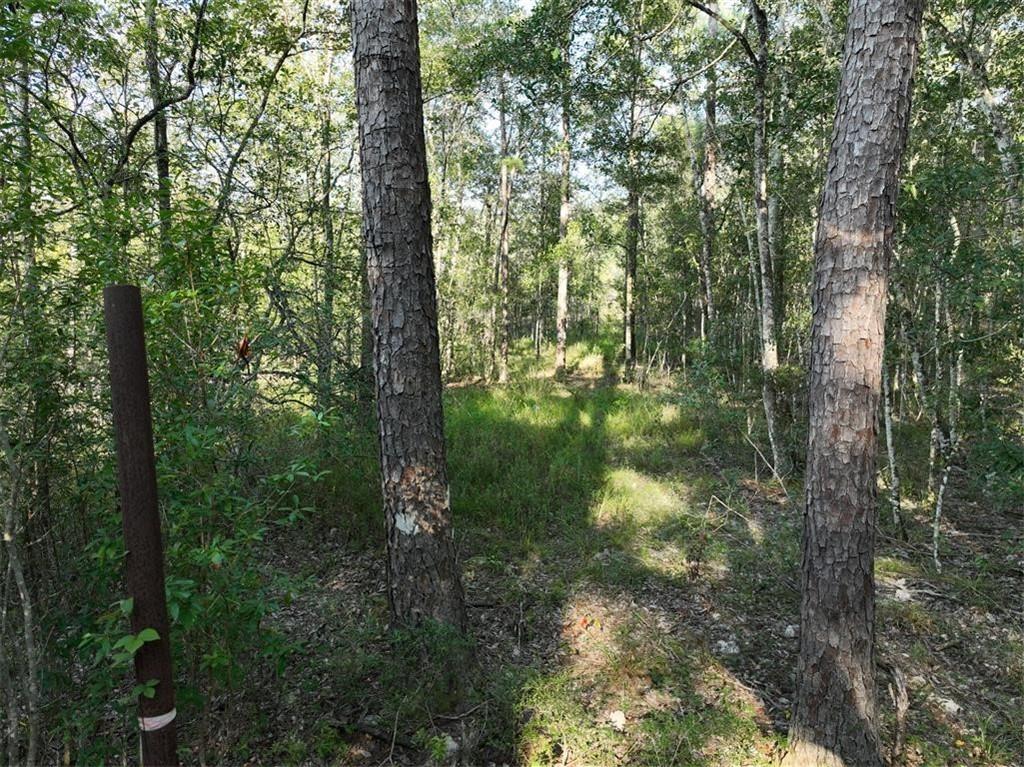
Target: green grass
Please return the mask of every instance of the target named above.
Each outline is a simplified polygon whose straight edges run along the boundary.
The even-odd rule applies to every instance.
[[[436,717],[461,697],[464,706],[482,705],[487,710],[477,751],[529,765],[554,765],[567,756],[588,765],[753,764],[750,750],[769,741],[731,688],[731,674],[704,651],[701,642],[667,636],[651,622],[668,617],[639,609],[624,597],[653,583],[667,586],[690,579],[692,562],[725,561],[725,549],[710,537],[711,527],[723,523],[719,508],[709,513],[708,498],[717,485],[700,460],[707,437],[689,405],[668,391],[642,391],[613,383],[610,349],[579,344],[571,350],[568,380],[559,383],[533,362],[519,363],[518,382],[504,387],[462,386],[447,391],[445,409],[453,514],[461,548],[467,589],[484,582],[501,605],[518,606],[525,642],[555,630],[556,651],[521,664],[509,659],[455,679],[443,673],[424,674],[424,659],[444,659],[454,651],[450,639],[419,634],[390,636],[381,630],[387,614],[378,598],[357,616],[328,606],[321,607],[333,641],[348,649],[333,653],[324,673],[340,683],[332,694],[332,711],[369,711],[383,729],[398,720],[402,732],[422,743],[436,743],[444,733]],[[374,474],[373,461],[367,457],[369,441],[349,436],[332,446],[336,464],[320,491],[327,497]],[[307,754],[292,737],[274,746],[275,758],[288,762],[340,753],[336,729],[314,711]],[[349,493],[344,538],[360,546],[373,540],[371,520],[379,513],[376,498]],[[604,617],[577,636],[557,623],[587,619],[591,612]],[[606,717],[621,710],[627,724],[617,729]],[[464,670],[443,661],[431,665]],[[305,692],[316,698],[316,685]]]
[[[614,382],[613,344],[573,346],[567,379],[557,382],[544,365],[523,354],[515,359],[515,383],[500,387],[473,385],[449,388],[445,408],[453,515],[474,626],[476,663],[451,661],[469,651],[452,637],[429,632],[389,634],[383,594],[323,590],[308,611],[324,626],[309,653],[325,660],[316,670],[301,661],[286,674],[307,674],[304,749],[289,735],[270,750],[281,762],[361,763],[346,748],[373,747],[343,723],[363,717],[419,746],[423,763],[456,730],[444,712],[472,710],[463,725],[472,732],[472,760],[546,767],[564,763],[606,767],[622,765],[770,765],[780,744],[752,683],[784,690],[790,683],[796,643],[782,639],[781,629],[797,617],[800,512],[764,474],[754,483],[750,447],[745,443],[747,403],[730,401],[693,371],[688,387],[639,389]],[[351,430],[331,448],[335,467],[319,491],[326,500],[344,498],[344,508],[320,508],[354,552],[381,545],[373,439]],[[930,635],[956,627],[921,604],[882,601],[879,605],[879,624],[898,634],[909,665],[935,671]],[[730,615],[742,646],[742,656],[719,658],[709,652],[719,620],[690,626],[678,600]],[[984,605],[992,594],[986,568],[945,574],[944,582],[969,604]],[[882,550],[876,566],[880,578],[917,578],[928,572],[927,563]],[[958,730],[970,748],[1001,752],[1005,730],[978,724]],[[943,742],[934,734],[946,726],[921,715],[910,726],[915,743]],[[303,575],[324,582],[340,565],[312,551]],[[937,747],[921,745],[926,764],[939,764]],[[802,497],[797,478],[787,484],[792,499]]]

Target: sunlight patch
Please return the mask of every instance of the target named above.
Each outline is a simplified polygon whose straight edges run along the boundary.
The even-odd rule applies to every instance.
[[[660,418],[663,425],[667,426],[671,426],[675,424],[680,420],[681,412],[679,406],[673,403],[669,403],[662,406]]]
[[[604,373],[604,356],[599,352],[591,352],[582,356],[576,366],[575,372],[579,375],[589,378],[600,378]]]
[[[518,740],[521,763],[538,767],[583,763],[592,767],[617,767],[623,764],[700,764],[712,767],[771,765],[774,741],[763,735],[771,730],[759,697],[681,632],[663,610],[637,604],[626,595],[610,596],[585,587],[571,597],[562,615],[560,670],[530,680],[518,702],[523,726]]]
[[[595,514],[596,521],[600,524],[619,522],[633,523],[642,525],[663,521],[684,511],[687,505],[669,485],[630,469],[615,469],[608,473],[603,493]]]

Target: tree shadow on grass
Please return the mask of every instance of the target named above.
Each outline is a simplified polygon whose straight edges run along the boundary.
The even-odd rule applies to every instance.
[[[737,456],[706,455],[703,411],[681,404],[677,393],[642,393],[615,385],[608,356],[583,374],[576,370],[564,384],[541,378],[500,388],[466,387],[447,393],[446,408],[453,507],[476,650],[475,669],[444,662],[447,638],[388,635],[379,551],[346,552],[319,571],[332,573],[299,597],[292,632],[307,642],[284,676],[293,687],[281,696],[282,681],[268,683],[271,721],[292,723],[293,733],[262,745],[262,762],[353,764],[422,764],[433,752],[441,762],[451,739],[463,764],[589,765],[753,765],[770,763],[786,725],[798,641],[791,634],[798,614],[799,510],[781,503],[781,493],[747,479]],[[455,677],[464,694],[454,711],[446,692]],[[418,648],[430,641],[436,662],[425,668]]]
[[[449,410],[453,498],[457,527],[466,532],[466,579],[483,674],[478,693],[492,717],[472,744],[478,760],[535,764],[754,764],[765,762],[774,744],[762,702],[707,650],[707,643],[688,621],[688,615],[708,612],[706,594],[692,588],[690,566],[711,543],[705,514],[682,513],[699,490],[675,487],[634,468],[632,464],[672,463],[694,447],[695,436],[672,405],[605,383],[594,387],[541,385],[517,389],[460,393],[460,402]],[[669,455],[643,456],[643,432],[670,445]]]
[[[446,662],[447,637],[388,634],[379,552],[336,551],[302,583],[289,586],[297,599],[276,613],[278,626],[301,645],[280,678],[266,677],[259,715],[269,736],[235,743],[230,758],[294,764],[422,764],[431,753],[442,763],[450,741],[458,744],[461,764],[600,765],[755,765],[769,762],[775,741],[766,707],[756,688],[741,680],[741,666],[708,650],[717,642],[735,642],[718,613],[724,609],[713,581],[729,578],[737,566],[721,536],[747,536],[738,517],[705,508],[714,483],[693,468],[702,438],[689,416],[669,399],[615,385],[608,355],[585,372],[570,373],[567,386],[545,378],[500,388],[465,387],[448,393],[446,411],[453,508],[477,659],[472,669]],[[454,711],[448,694],[454,678],[464,693]],[[437,662],[422,664],[424,641]],[[313,550],[331,554],[323,541],[312,541]]]

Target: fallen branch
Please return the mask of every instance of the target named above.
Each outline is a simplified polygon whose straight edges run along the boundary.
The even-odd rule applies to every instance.
[[[887,671],[892,680],[888,687],[889,696],[895,708],[896,728],[895,741],[891,752],[889,761],[890,767],[896,767],[903,763],[907,734],[907,717],[909,709],[909,695],[905,676],[899,667],[886,661],[880,661],[879,666]]]

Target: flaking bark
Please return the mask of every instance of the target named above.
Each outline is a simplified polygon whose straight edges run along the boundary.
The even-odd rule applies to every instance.
[[[424,136],[416,0],[356,0],[352,7],[352,27],[363,197],[363,230],[370,298],[378,422],[387,547],[388,595],[393,619],[401,625],[416,625],[430,619],[464,630],[466,617],[452,531],[443,424],[430,201]]]
[[[880,400],[888,270],[891,253],[899,169],[908,131],[911,89],[923,0],[851,0],[836,114],[816,237],[812,300],[811,366],[809,380],[809,430],[802,572],[801,635],[796,698],[787,765],[882,767],[882,756],[877,724],[874,655],[874,588],[873,569],[876,515],[877,412]]]

